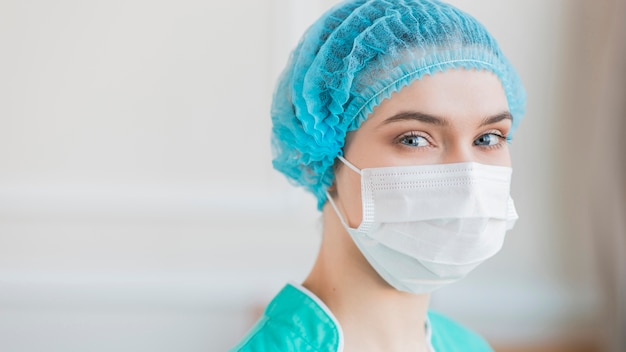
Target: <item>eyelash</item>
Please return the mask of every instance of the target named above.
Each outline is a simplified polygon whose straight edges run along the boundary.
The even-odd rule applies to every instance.
[[[510,142],[510,139],[505,135],[499,131],[495,130],[491,131],[488,131],[478,136],[474,141],[476,141],[480,138],[486,135],[492,135],[497,137],[499,141],[497,144],[493,145],[481,146],[483,145],[475,145],[478,147],[483,149],[492,150],[499,149]]]
[[[416,131],[412,131],[401,135],[396,138],[395,143],[399,145],[400,147],[412,149],[419,148],[428,148],[433,146],[434,144],[431,137],[424,133],[423,133]],[[415,138],[417,137],[422,138],[426,140],[429,144],[430,145],[426,146],[419,147],[407,145],[402,142],[409,138]]]
[[[431,137],[424,133],[416,131],[412,131],[401,135],[396,138],[395,143],[399,145],[404,148],[412,149],[421,148],[428,148],[433,146],[434,144]],[[505,144],[509,144],[511,140],[508,135],[506,135],[496,130],[488,131],[478,136],[474,141],[486,135],[493,135],[500,140],[498,144],[492,145],[483,146],[479,145],[475,145],[480,148],[492,150],[502,148]],[[420,147],[407,145],[402,142],[409,138],[414,138],[416,137],[424,138],[429,144],[428,146],[424,146]]]

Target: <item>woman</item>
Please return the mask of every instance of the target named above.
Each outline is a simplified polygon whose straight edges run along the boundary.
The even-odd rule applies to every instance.
[[[327,12],[305,33],[279,80],[272,107],[274,167],[315,195],[323,215],[323,235],[320,251],[313,269],[302,285],[289,284],[277,295],[248,335],[232,350],[243,351],[491,351],[484,339],[446,318],[428,311],[429,292],[459,279],[501,248],[505,233],[518,218],[509,195],[511,168],[508,143],[524,112],[525,94],[518,77],[488,32],[472,17],[446,4],[430,0],[346,1]]]

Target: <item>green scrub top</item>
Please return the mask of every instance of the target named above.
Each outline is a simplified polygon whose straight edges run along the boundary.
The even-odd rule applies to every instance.
[[[263,315],[248,333],[230,352],[343,352],[343,336],[339,323],[323,302],[309,291],[299,285],[287,284],[268,305]],[[457,351],[486,352],[494,352],[483,338],[440,314],[428,312],[427,335],[430,341],[430,350],[434,352],[453,352]]]

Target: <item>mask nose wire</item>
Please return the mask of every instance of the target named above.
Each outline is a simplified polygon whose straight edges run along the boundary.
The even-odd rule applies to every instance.
[[[336,157],[341,161],[348,167],[360,175],[361,175],[361,170],[345,159],[343,156],[339,155]]]

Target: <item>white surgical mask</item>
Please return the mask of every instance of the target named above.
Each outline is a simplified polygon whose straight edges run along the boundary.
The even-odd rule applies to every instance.
[[[350,228],[330,196],[327,197],[347,231],[370,264],[382,278],[397,290],[415,293],[426,293],[462,278],[484,261],[494,255],[501,249],[506,231],[512,228],[518,217],[510,193],[511,167],[493,166],[470,162],[450,164],[372,168],[360,170],[339,155],[344,164],[361,175],[362,221],[358,229]]]

